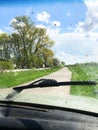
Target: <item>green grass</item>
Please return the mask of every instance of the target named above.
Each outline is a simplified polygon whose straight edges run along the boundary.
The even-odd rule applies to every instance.
[[[15,72],[1,73],[0,74],[0,88],[7,88],[15,86],[28,82],[36,79],[43,76],[47,75],[60,69],[61,68],[51,68],[53,69],[39,70],[33,70],[27,71]]]
[[[69,66],[69,68],[72,72],[72,81],[76,81],[89,80],[94,80],[98,82],[98,64],[92,63],[88,63],[84,64],[78,64]],[[71,91],[69,92],[73,95],[77,95],[88,96],[96,98],[98,98],[98,85],[94,86],[93,85],[91,86],[84,86],[86,85],[82,86],[83,85],[79,86],[71,86]]]

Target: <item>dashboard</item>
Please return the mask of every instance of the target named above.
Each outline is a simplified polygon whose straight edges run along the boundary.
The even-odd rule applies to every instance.
[[[52,106],[38,104],[26,103],[10,102],[0,101],[0,128],[1,130],[3,129],[12,130],[10,129],[17,130],[97,130],[98,128],[98,115],[94,113],[85,112],[71,109],[65,108],[56,107]]]

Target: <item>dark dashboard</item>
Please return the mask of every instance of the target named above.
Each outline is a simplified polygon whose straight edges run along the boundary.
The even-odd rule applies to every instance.
[[[4,129],[11,130],[11,129],[16,130],[97,130],[98,128],[98,114],[87,112],[72,109],[56,107],[45,105],[31,103],[22,103],[14,102],[6,101],[8,102],[2,101],[0,103],[0,129]]]

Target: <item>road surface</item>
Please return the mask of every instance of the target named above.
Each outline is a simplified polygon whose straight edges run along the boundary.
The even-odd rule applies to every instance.
[[[35,103],[48,105],[61,106],[59,107],[72,108],[86,111],[84,110],[98,113],[98,100],[96,99],[84,96],[79,96],[69,95],[70,93],[70,86],[61,86],[59,87],[40,88],[37,88],[24,90],[20,93],[18,93],[10,100],[22,102]],[[56,79],[54,80],[61,81],[70,81],[72,73],[66,67],[62,69],[49,75],[42,77],[43,78]],[[8,89],[1,89],[0,92],[0,100],[5,100],[6,96],[7,95],[12,92],[14,90],[6,88]]]
[[[22,94],[23,93],[24,94],[29,93],[36,94],[40,95],[38,94],[52,95],[60,96],[61,94],[61,96],[65,95],[69,95],[70,91],[70,86],[62,86],[58,87],[54,87],[40,88],[36,88],[23,90]],[[70,81],[71,79],[71,75],[72,75],[71,71],[68,71],[70,70],[66,67],[64,68],[63,68],[60,70],[56,72],[53,72],[53,73],[43,77],[41,78],[48,79],[54,79],[58,81],[58,82],[65,81]]]
[[[29,101],[29,98],[32,102],[32,100],[37,101],[41,102],[39,101],[42,100],[42,102],[44,97],[46,100],[46,96],[48,101],[49,97],[65,97],[69,95],[70,93],[70,86],[61,86],[57,87],[52,87],[40,88],[36,88],[24,89],[21,93],[17,93],[14,97],[14,99],[19,99],[19,101],[27,101],[25,100]],[[71,76],[72,74],[67,67],[63,68],[61,70],[54,72],[53,73],[46,76],[42,77],[36,80],[43,79],[43,78],[46,79],[53,79],[59,82],[69,81],[71,80]],[[10,89],[6,88],[8,89],[1,89],[0,92],[0,99],[4,98],[3,99],[10,93],[13,93],[13,91],[14,90]],[[32,83],[33,82],[29,82],[29,83],[22,84],[25,85]]]

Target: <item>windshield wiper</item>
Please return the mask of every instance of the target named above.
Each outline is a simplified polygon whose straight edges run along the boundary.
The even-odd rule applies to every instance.
[[[95,81],[74,81],[60,82],[55,81],[57,80],[49,79],[42,79],[38,80],[28,85],[21,86],[15,87],[14,87],[12,92],[11,93],[7,95],[5,99],[10,100],[11,99],[21,92],[22,90],[32,88],[37,88],[52,87],[67,86],[70,85],[82,85],[86,86],[84,85],[88,86],[86,85],[92,86],[90,85],[95,85],[98,83]]]
[[[75,85],[95,85],[98,83],[95,81],[74,81],[60,82],[55,81],[57,80],[51,79],[42,79],[38,80],[30,84],[25,86],[15,87],[12,89],[16,90],[20,90],[32,88],[38,88],[41,87],[39,88],[48,87],[57,87],[62,86]]]

